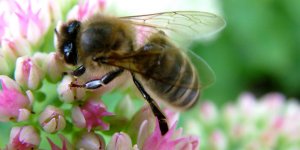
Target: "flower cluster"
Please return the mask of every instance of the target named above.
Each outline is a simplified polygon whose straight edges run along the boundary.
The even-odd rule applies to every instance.
[[[193,120],[187,121],[184,127],[191,130],[187,132],[194,133],[198,133],[202,141],[201,148],[206,149],[222,150],[227,149],[245,149],[249,150],[256,149],[299,149],[300,145],[300,115],[299,117],[300,109],[300,104],[294,99],[287,100],[284,96],[278,93],[270,93],[258,99],[249,93],[243,93],[238,99],[237,104],[227,104],[219,110],[216,105],[209,101],[202,103],[197,121]]]
[[[74,77],[65,73],[73,69],[65,63],[63,59],[56,53],[54,28],[61,22],[71,19],[83,20],[96,13],[100,13],[104,11],[106,4],[106,0],[60,0],[56,1],[48,0],[30,0],[26,1],[18,0],[5,0],[0,2],[1,7],[0,14],[0,128],[0,148],[11,150],[44,149],[62,150],[77,149],[139,149],[144,150],[155,149],[159,150],[166,149],[187,149],[194,150],[199,148],[199,139],[195,136],[184,136],[181,128],[176,129],[179,114],[166,109],[165,111],[171,129],[162,137],[157,121],[148,105],[143,106],[129,95],[133,95],[134,91],[129,88],[118,93],[106,92],[105,88],[101,94],[80,88],[73,88],[69,86],[70,82],[75,81]],[[11,128],[10,134],[2,131],[2,127]],[[127,95],[122,98],[115,95]],[[58,137],[62,143],[60,147]]]

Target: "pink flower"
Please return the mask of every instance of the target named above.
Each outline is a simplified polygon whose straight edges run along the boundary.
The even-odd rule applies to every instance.
[[[48,10],[42,8],[41,2],[30,0],[25,2],[21,1],[17,1],[15,0],[11,2],[9,2],[12,11],[12,19],[10,19],[11,33],[14,37],[21,37],[27,39],[31,44],[36,45],[40,42],[42,38],[40,37],[42,36],[46,33],[50,25],[50,18],[48,14],[48,16],[43,12]],[[37,8],[33,7],[37,5]]]
[[[0,121],[5,121],[14,120],[18,119],[19,116],[23,116],[19,113],[24,109],[29,109],[30,107],[30,102],[29,98],[24,95],[23,94],[17,84],[11,79],[9,77],[0,75],[0,87],[2,87],[1,91],[0,92]]]
[[[83,20],[90,16],[91,16],[96,13],[100,11],[101,13],[104,9],[106,4],[106,0],[89,0],[85,1],[83,0],[79,0],[78,4],[73,7],[70,11],[67,18],[72,19]]]
[[[18,58],[16,63],[15,78],[17,82],[20,85],[26,89],[36,90],[37,89],[41,86],[44,75],[43,71],[41,69],[33,59],[29,57],[25,56]]]
[[[31,150],[37,148],[41,141],[40,136],[36,130],[36,129],[31,126],[25,126],[23,127],[14,127],[11,129],[10,140],[9,144],[7,147],[7,149],[12,150]]]
[[[87,128],[88,132],[89,131],[93,128],[98,128],[98,127],[103,130],[108,130],[109,128],[109,124],[105,123],[102,119],[104,117],[113,115],[113,113],[107,111],[105,106],[101,101],[97,101],[89,100],[84,105],[79,107],[77,106],[73,107],[72,112],[72,118],[75,125],[81,128]]]
[[[163,136],[161,134],[157,119],[154,116],[149,106],[144,106],[141,110],[137,112],[135,116],[133,117],[132,124],[133,130],[139,129],[138,133],[137,142],[138,149],[145,150],[159,150],[170,149],[174,150],[189,149],[191,150],[198,149],[199,141],[197,137],[193,136],[183,137],[182,134],[182,129],[175,130],[177,122],[179,116],[178,112],[174,112],[168,109],[165,110],[165,114],[168,120],[168,124],[172,126],[171,127],[167,133]],[[132,129],[131,128],[128,132],[133,133]]]
[[[182,129],[175,130],[176,126],[176,122],[163,137],[161,134],[161,132],[158,123],[158,121],[156,121],[156,125],[154,131],[146,140],[142,146],[141,149],[146,150],[168,150],[166,149],[173,150],[194,150],[198,149],[199,144],[199,140],[198,137],[195,136],[181,137],[182,135]]]
[[[53,142],[50,138],[47,138],[48,141],[51,147],[51,150],[69,150],[74,149],[72,145],[70,143],[63,135],[59,134],[59,137],[62,142],[62,148],[61,148],[55,144]]]

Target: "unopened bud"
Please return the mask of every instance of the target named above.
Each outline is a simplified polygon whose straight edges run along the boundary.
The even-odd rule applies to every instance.
[[[11,129],[10,138],[9,144],[7,148],[10,150],[12,149],[13,150],[37,149],[41,141],[39,133],[36,130],[36,129],[31,126],[25,126],[23,127],[14,127]]]
[[[65,119],[63,115],[63,111],[53,106],[47,106],[45,110],[41,113],[39,120],[40,123],[44,130],[49,133],[53,133],[64,129],[66,125],[66,123]]]
[[[132,142],[130,138],[126,133],[121,132],[119,133],[115,133],[112,138],[108,145],[107,146],[107,150],[131,150],[132,148]]]
[[[84,132],[77,138],[75,144],[76,142],[76,148],[79,149],[91,150],[95,149],[100,150],[104,150],[105,148],[105,143],[104,139],[101,135],[91,132]]]
[[[42,71],[32,59],[26,56],[25,56],[17,59],[15,74],[15,78],[18,84],[25,88],[25,89],[29,89],[34,90],[38,89],[41,85],[43,78],[44,73]]]
[[[46,75],[47,79],[51,81],[52,82],[58,82],[63,77],[63,73],[65,70],[64,60],[57,55],[57,54],[53,52],[54,53],[50,53],[48,57],[49,57],[48,60],[46,70]]]
[[[8,65],[12,68],[14,68],[15,62],[17,58],[23,56],[32,54],[31,53],[31,47],[29,43],[25,39],[21,38],[12,38],[10,39],[2,39],[1,43],[2,49],[2,53],[4,57],[8,63]]]
[[[72,88],[71,89],[70,84],[73,80],[74,79],[70,76],[64,76],[63,80],[61,82],[58,86],[57,91],[59,95],[60,100],[64,102],[70,103],[74,101],[74,100],[78,100],[82,99],[85,95],[86,92],[85,89],[81,88]]]

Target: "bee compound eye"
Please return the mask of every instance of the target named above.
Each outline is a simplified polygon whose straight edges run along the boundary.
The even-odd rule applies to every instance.
[[[68,24],[67,31],[70,35],[71,34],[77,33],[77,31],[80,25],[80,22],[78,21],[72,21],[69,25]]]
[[[76,65],[77,63],[77,51],[72,42],[68,42],[64,44],[63,49],[64,56],[65,60],[68,64]]]

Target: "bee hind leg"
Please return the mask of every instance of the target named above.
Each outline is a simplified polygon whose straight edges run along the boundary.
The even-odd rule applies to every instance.
[[[133,74],[132,75],[132,76],[134,83],[145,99],[146,99],[150,106],[154,115],[155,115],[158,120],[160,129],[161,130],[161,134],[164,135],[168,132],[169,129],[165,115],[164,115],[159,108],[158,104],[155,102],[145,90],[138,80],[137,80]]]
[[[71,82],[70,87],[80,88],[91,89],[95,89],[99,88],[104,85],[108,84],[110,82],[122,73],[124,70],[119,68],[119,69],[109,72],[101,77],[100,79],[96,79],[92,80],[89,81],[84,84],[78,84],[72,83]]]

